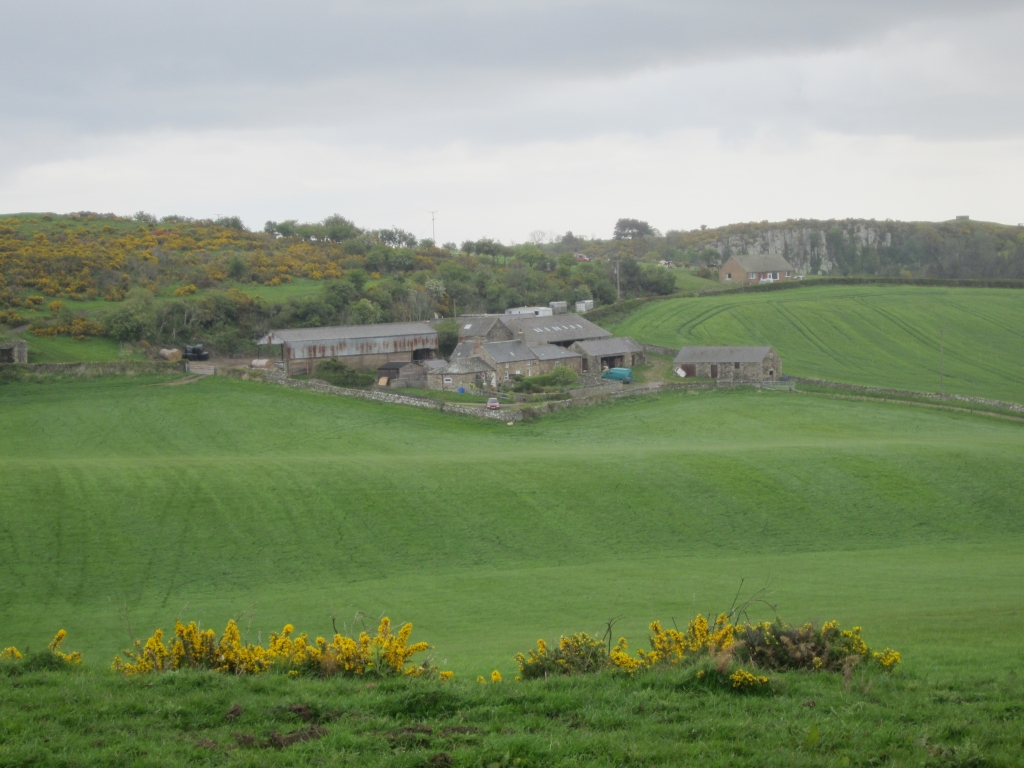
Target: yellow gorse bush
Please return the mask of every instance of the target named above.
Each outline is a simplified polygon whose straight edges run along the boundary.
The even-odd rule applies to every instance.
[[[80,664],[83,658],[81,652],[77,652],[66,653],[61,651],[61,647],[67,636],[67,631],[61,628],[47,646],[48,651],[55,657],[65,663],[70,664]],[[0,660],[13,661],[20,661],[24,659],[23,654],[15,646],[9,646],[0,651]]]
[[[319,636],[311,643],[306,633],[293,637],[295,627],[286,624],[281,632],[272,634],[266,647],[243,643],[237,623],[232,619],[218,641],[213,630],[200,630],[195,622],[186,625],[176,622],[174,639],[169,648],[163,643],[163,631],[158,629],[144,644],[136,640],[134,648],[125,651],[126,661],[119,656],[114,658],[113,669],[128,675],[146,674],[188,668],[208,669],[227,674],[244,675],[262,674],[273,669],[283,670],[292,675],[331,677],[339,674],[349,676],[366,675],[452,678],[452,672],[441,672],[427,660],[418,665],[411,662],[412,656],[430,649],[426,642],[408,643],[413,627],[407,622],[394,632],[389,618],[383,617],[374,637],[363,631],[356,639],[336,633],[330,642]]]
[[[728,682],[737,690],[751,690],[768,683],[768,679],[738,668],[730,675],[728,671],[741,661],[761,668],[775,670],[800,669],[839,671],[861,661],[873,663],[889,672],[901,662],[900,653],[888,648],[881,652],[873,652],[861,636],[861,626],[844,631],[836,621],[825,622],[818,630],[810,623],[795,628],[782,622],[734,623],[727,614],[719,614],[713,623],[699,613],[683,630],[663,627],[660,621],[650,623],[649,650],[641,649],[631,656],[626,638],[620,638],[614,647],[608,649],[603,642],[585,633],[564,637],[553,647],[539,639],[535,650],[514,656],[523,678],[545,677],[554,674],[577,674],[607,669],[631,675],[654,668],[680,665],[703,659],[711,661],[714,679]],[[706,671],[699,671],[697,679],[705,679]]]

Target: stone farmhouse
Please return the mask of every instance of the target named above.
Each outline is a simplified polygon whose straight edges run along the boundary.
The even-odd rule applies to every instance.
[[[780,255],[773,254],[748,255],[732,256],[726,260],[719,270],[719,282],[724,283],[747,284],[757,284],[763,280],[782,281],[793,279],[795,273],[792,265]]]
[[[754,347],[750,346],[691,346],[682,348],[675,358],[673,368],[677,375],[683,378],[692,378],[715,379],[722,381],[756,383],[779,380],[782,373],[781,359],[771,346]]]

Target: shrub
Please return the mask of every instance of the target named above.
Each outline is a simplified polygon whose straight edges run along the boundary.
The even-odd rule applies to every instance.
[[[371,373],[357,371],[341,361],[332,359],[318,363],[316,367],[316,376],[335,386],[360,388],[372,386],[377,378]]]
[[[569,386],[578,382],[579,377],[577,373],[572,369],[562,365],[557,365],[549,375],[553,384],[561,386]]]
[[[675,628],[664,628],[658,620],[650,624],[649,650],[640,649],[635,656],[631,655],[625,638],[621,638],[614,647],[584,633],[562,638],[552,649],[542,640],[538,640],[537,649],[515,655],[523,679],[546,677],[553,674],[580,674],[608,669],[630,675],[657,668],[703,664],[695,679],[703,680],[713,669],[714,683],[738,691],[758,690],[768,685],[769,679],[742,668],[741,664],[776,671],[803,669],[847,673],[862,660],[888,672],[901,662],[900,654],[888,648],[874,653],[860,637],[861,627],[843,631],[837,622],[827,622],[817,629],[810,623],[794,628],[777,619],[773,622],[733,624],[727,614],[720,614],[713,624],[698,613],[683,632]]]
[[[23,672],[46,671],[56,671],[68,669],[81,663],[83,655],[79,652],[66,653],[62,651],[61,647],[67,635],[65,630],[61,629],[49,643],[46,650],[33,654],[20,652],[16,647],[8,647],[0,651],[0,672],[17,675]]]
[[[195,621],[186,625],[176,622],[174,639],[169,648],[163,641],[163,631],[159,629],[144,643],[136,641],[133,648],[124,651],[127,661],[115,656],[112,669],[130,676],[164,672],[187,668],[204,669],[226,674],[243,675],[263,674],[274,669],[286,672],[291,676],[312,676],[321,677],[374,675],[380,677],[396,676],[450,678],[453,673],[441,671],[428,659],[417,665],[410,662],[411,657],[430,649],[426,642],[408,643],[413,627],[409,622],[393,632],[389,618],[383,617],[374,637],[363,631],[356,639],[336,633],[330,642],[319,636],[312,644],[305,633],[293,638],[294,627],[290,624],[270,636],[267,647],[243,643],[236,622],[231,620],[218,641],[213,630],[199,630]]]
[[[524,679],[545,678],[551,675],[565,675],[582,674],[600,671],[609,667],[609,652],[604,642],[583,631],[574,635],[561,637],[556,645],[551,647],[542,639],[537,640],[537,649],[529,651],[527,656],[521,653],[514,657],[520,669],[520,676]]]

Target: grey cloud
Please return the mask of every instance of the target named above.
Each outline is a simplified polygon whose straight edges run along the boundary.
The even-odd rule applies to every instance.
[[[992,37],[1019,35],[1024,25],[1016,1],[866,0],[859,2],[731,0],[716,2],[564,2],[164,2],[0,2],[0,129],[10,136],[38,133],[40,125],[56,135],[113,134],[162,129],[313,127],[333,131],[346,140],[414,143],[564,140],[605,132],[653,133],[703,127],[741,135],[771,126],[784,131],[822,129],[857,132],[904,132],[920,135],[1002,135],[1020,126],[1020,58],[1013,43],[991,46]],[[908,30],[907,43],[925,52],[946,45],[923,72],[895,54],[903,41],[889,39]],[[823,84],[815,68],[832,66],[831,81]],[[872,56],[893,56],[872,70]]]

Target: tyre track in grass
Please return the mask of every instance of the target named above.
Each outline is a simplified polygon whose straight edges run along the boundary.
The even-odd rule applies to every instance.
[[[783,309],[779,306],[775,304],[774,308],[782,318],[786,321],[823,354],[833,360],[837,363],[842,364],[843,359],[813,333],[810,329],[805,327],[793,314],[791,310]]]
[[[904,321],[899,319],[888,311],[876,308],[879,313],[920,343],[937,355],[941,346]],[[972,360],[968,361],[961,357],[956,356],[952,358],[971,367],[990,374],[997,378],[1002,378],[1003,370],[996,366],[979,361]],[[957,354],[950,349],[949,354]]]

